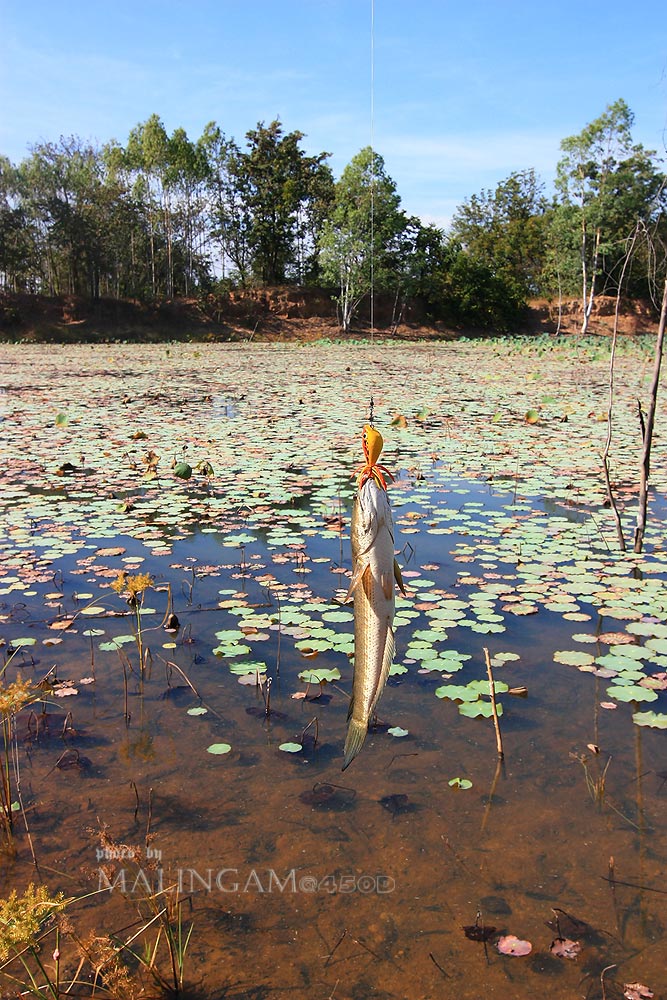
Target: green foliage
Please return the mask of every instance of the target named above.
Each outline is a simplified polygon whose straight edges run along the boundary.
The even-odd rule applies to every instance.
[[[214,123],[208,125],[202,138],[202,146],[207,152],[210,168],[208,184],[213,206],[213,234],[220,244],[224,268],[225,260],[230,262],[240,284],[247,285],[252,278],[262,284],[281,284],[291,279],[301,283],[312,278],[317,270],[316,247],[317,232],[333,196],[333,179],[326,161],[329,154],[322,153],[314,157],[308,157],[300,146],[304,134],[297,131],[285,134],[279,121],[275,120],[266,126],[261,122],[246,134],[248,148],[242,151],[235,141],[226,138]]]
[[[373,288],[377,290],[390,289],[401,277],[406,246],[404,239],[408,222],[400,206],[400,199],[394,182],[386,172],[383,158],[369,147],[365,147],[349,162],[336,186],[333,209],[323,226],[320,239],[320,260],[323,280],[338,289],[337,300],[341,325],[347,331],[362,298]]]
[[[642,145],[633,145],[631,131],[635,118],[624,100],[617,100],[578,134],[564,139],[560,145],[564,155],[557,165],[556,187],[572,225],[571,233],[578,232],[578,241],[561,242],[558,253],[566,273],[573,270],[575,255],[579,258],[580,286],[586,321],[590,313],[599,284],[604,292],[615,293],[630,237],[639,223],[645,233],[656,227],[666,206],[663,175],[657,170],[654,152],[645,150]],[[644,277],[649,278],[644,266]]]
[[[135,298],[142,301],[225,292],[238,284],[326,284],[335,289],[341,324],[346,331],[371,287],[394,302],[394,321],[398,322],[409,299],[421,299],[431,319],[504,331],[517,326],[527,298],[580,295],[589,312],[596,293],[616,293],[628,247],[633,246],[632,266],[625,270],[626,295],[647,297],[664,275],[667,239],[665,178],[653,153],[632,142],[633,115],[621,99],[577,134],[563,140],[553,203],[546,203],[540,182],[532,168],[515,172],[492,189],[473,195],[458,208],[448,233],[404,214],[399,193],[379,153],[366,146],[350,161],[335,186],[326,154],[307,155],[301,131],[285,132],[278,119],[248,131],[244,148],[211,121],[195,141],[180,127],[169,134],[157,113],[132,129],[124,146],[115,141],[99,149],[74,136],[37,144],[18,166],[0,156],[0,283],[6,290],[89,297]]]
[[[513,173],[493,191],[482,191],[480,195],[474,195],[456,210],[452,226],[452,237],[460,242],[476,265],[480,265],[508,289],[511,298],[519,304],[537,292],[543,257],[545,204],[541,185],[533,169]]]

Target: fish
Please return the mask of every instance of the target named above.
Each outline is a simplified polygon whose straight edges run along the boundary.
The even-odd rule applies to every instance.
[[[363,441],[367,463],[361,473],[352,513],[351,532],[353,571],[347,599],[354,598],[354,667],[353,692],[348,714],[348,729],[344,749],[344,771],[360,751],[365,741],[369,723],[385,686],[395,652],[395,640],[393,626],[395,607],[395,581],[405,594],[400,570],[394,557],[394,531],[391,509],[384,483],[385,468],[376,466],[382,446],[382,438],[374,428],[365,427]]]

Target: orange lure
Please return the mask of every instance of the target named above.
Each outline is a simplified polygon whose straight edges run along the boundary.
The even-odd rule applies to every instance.
[[[358,471],[358,486],[359,490],[369,480],[373,479],[379,487],[386,491],[387,487],[386,480],[392,481],[393,477],[386,467],[377,463],[383,448],[383,437],[373,426],[366,424],[363,429],[362,436],[362,446],[366,462]]]

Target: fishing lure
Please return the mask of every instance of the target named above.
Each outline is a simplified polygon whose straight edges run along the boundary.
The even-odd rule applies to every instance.
[[[365,460],[365,464],[354,474],[358,476],[357,484],[359,489],[370,480],[374,480],[378,486],[386,492],[387,488],[386,480],[393,481],[394,477],[385,466],[379,464],[378,460],[382,451],[384,442],[381,434],[372,425],[368,424],[363,427],[362,438],[362,444]]]

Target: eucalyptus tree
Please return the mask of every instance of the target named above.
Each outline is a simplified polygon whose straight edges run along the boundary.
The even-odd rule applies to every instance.
[[[205,152],[208,166],[207,179],[210,236],[219,246],[222,277],[226,279],[229,266],[233,268],[233,275],[242,286],[246,285],[250,277],[252,216],[249,204],[249,183],[242,165],[242,154],[236,142],[226,136],[215,122],[210,122],[203,131],[200,143]]]
[[[588,125],[578,134],[563,139],[561,146],[564,155],[557,165],[556,185],[563,203],[575,208],[579,235],[580,280],[583,315],[582,333],[587,330],[600,275],[613,280],[613,273],[624,253],[625,242],[640,219],[649,224],[653,220],[664,190],[664,178],[657,169],[654,152],[645,150],[641,144],[634,145],[632,139],[633,114],[624,100],[620,99],[607,107],[604,113]]]
[[[173,294],[173,276],[172,257],[173,235],[171,193],[168,173],[169,169],[169,138],[162,122],[156,113],[131,130],[126,148],[123,152],[126,165],[132,172],[134,177],[133,194],[145,207],[149,237],[152,297],[156,297],[163,287],[168,298]],[[166,250],[166,260],[162,262],[160,250],[163,246]]]
[[[337,301],[341,326],[347,331],[361,301],[372,290],[387,290],[403,277],[408,221],[401,208],[395,182],[386,172],[384,159],[369,146],[361,150],[345,168],[334,190],[334,205],[322,229],[319,242],[322,279],[338,289]]]
[[[168,141],[168,166],[166,174],[169,189],[174,195],[176,210],[176,225],[179,241],[182,246],[185,266],[182,273],[183,290],[186,295],[190,294],[200,278],[205,257],[208,232],[206,186],[209,170],[206,145],[203,137],[196,142],[191,142],[183,128],[176,128]]]

